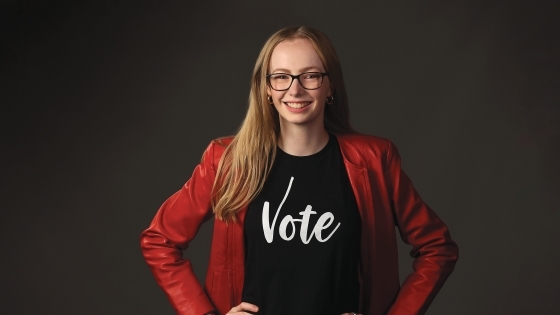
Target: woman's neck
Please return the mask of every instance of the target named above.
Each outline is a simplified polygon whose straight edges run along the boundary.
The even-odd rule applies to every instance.
[[[329,139],[329,133],[323,128],[281,128],[280,135],[278,139],[278,145],[282,151],[294,156],[306,156],[314,154],[320,151],[327,143]]]

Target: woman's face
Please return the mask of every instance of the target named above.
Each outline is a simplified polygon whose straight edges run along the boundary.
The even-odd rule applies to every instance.
[[[305,78],[294,79],[289,89],[284,91],[276,91],[267,85],[267,93],[272,97],[275,107],[279,113],[281,126],[296,125],[303,127],[319,127],[324,128],[323,120],[324,114],[324,109],[327,96],[331,95],[329,78],[325,75],[320,88],[311,90],[303,88],[299,81]],[[294,75],[298,75],[305,72],[315,72],[324,73],[325,69],[319,57],[311,43],[307,38],[281,41],[275,48],[272,53],[270,61],[270,74],[284,73]]]

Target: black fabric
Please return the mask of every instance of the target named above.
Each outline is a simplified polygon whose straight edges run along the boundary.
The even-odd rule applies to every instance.
[[[336,138],[331,135],[326,146],[316,154],[302,157],[292,156],[278,149],[274,166],[261,192],[250,204],[245,220],[246,262],[244,286],[242,300],[259,306],[259,314],[298,314],[317,315],[340,314],[358,310],[359,296],[358,266],[359,262],[360,218],[354,195],[351,188]],[[319,221],[318,227],[324,227],[320,233],[313,233]],[[269,220],[263,219],[268,204]],[[307,225],[307,232],[302,237],[301,230]],[[309,217],[306,225],[304,217]],[[272,232],[265,236],[267,230]]]

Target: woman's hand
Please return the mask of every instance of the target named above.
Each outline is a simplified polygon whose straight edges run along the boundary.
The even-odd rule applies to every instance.
[[[237,306],[233,307],[226,315],[250,315],[258,311],[258,307],[255,305],[249,303],[243,302]],[[249,311],[252,313],[245,312],[243,311]]]
[[[251,313],[244,312],[244,311],[257,312],[259,308],[255,305],[249,303],[243,302],[237,306],[233,307],[226,315],[251,315]],[[363,314],[351,313],[344,313],[340,315],[361,315]]]

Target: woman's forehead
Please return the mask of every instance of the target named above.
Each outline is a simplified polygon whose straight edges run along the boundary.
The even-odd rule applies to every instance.
[[[325,71],[321,60],[310,40],[306,39],[299,38],[280,42],[275,48],[272,53],[270,61],[270,72],[279,72],[298,73],[308,71]]]

